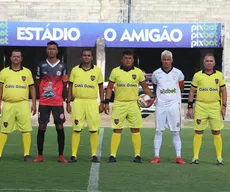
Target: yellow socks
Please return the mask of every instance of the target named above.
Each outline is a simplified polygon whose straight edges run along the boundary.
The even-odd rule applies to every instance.
[[[7,140],[8,134],[6,134],[0,133],[0,158],[2,155],[3,149],[5,144]]]
[[[222,139],[221,134],[217,135],[213,135],[214,143],[214,144],[216,151],[217,158],[222,158]]]
[[[30,153],[31,141],[31,137],[30,133],[22,133],[22,137],[24,149],[24,156],[31,154]]]
[[[115,133],[113,132],[111,140],[111,156],[117,157],[116,156],[116,155],[120,142],[121,138],[121,134],[119,133]]]
[[[193,143],[194,157],[192,157],[198,159],[199,157],[200,148],[202,143],[202,134],[196,134],[195,132]]]
[[[135,157],[138,156],[140,156],[141,144],[141,139],[140,132],[136,132],[138,133],[132,133],[132,140],[134,148],[134,151]]]
[[[98,132],[93,132],[95,133],[90,133],[90,138],[91,152],[92,156],[96,155],[98,146]]]
[[[81,132],[76,132],[74,131],[72,135],[72,156],[76,157],[77,155],[79,145],[80,141],[80,136]]]

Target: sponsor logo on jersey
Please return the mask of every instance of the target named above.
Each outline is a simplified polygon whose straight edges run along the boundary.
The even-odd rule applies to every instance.
[[[117,83],[117,87],[137,87],[138,85],[137,84],[127,83],[128,84],[122,83]]]
[[[209,88],[205,87],[201,87],[200,86],[199,91],[202,91],[207,92],[205,91],[209,92],[208,91],[212,92],[215,91],[219,91],[219,89],[217,88]]]
[[[164,89],[160,90],[160,94],[172,94],[176,93],[176,89],[175,88],[173,89]]]
[[[42,96],[46,98],[51,98],[55,97],[56,94],[54,92],[50,91],[46,91],[44,92],[43,92]]]

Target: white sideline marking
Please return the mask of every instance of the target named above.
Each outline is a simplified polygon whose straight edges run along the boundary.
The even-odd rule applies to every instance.
[[[98,188],[99,174],[100,163],[92,163],[90,171],[90,175],[87,189],[87,192],[98,192]],[[97,156],[99,160],[100,160],[102,148],[102,144],[104,131],[104,128],[101,128],[99,134]]]
[[[73,190],[69,189],[36,189],[20,188],[0,188],[0,191],[23,191],[34,192],[38,191],[36,192],[45,191],[49,191],[64,192],[86,192],[86,190],[81,190],[71,189]]]

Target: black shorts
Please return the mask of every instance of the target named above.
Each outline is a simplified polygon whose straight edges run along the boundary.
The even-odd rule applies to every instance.
[[[50,116],[51,110],[52,112],[53,118],[54,120],[54,124],[63,124],[65,121],[64,109],[63,106],[49,106],[39,105],[38,112],[38,120],[39,124],[43,124],[47,125],[49,122]]]

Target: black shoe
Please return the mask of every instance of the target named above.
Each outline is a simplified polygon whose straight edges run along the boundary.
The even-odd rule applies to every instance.
[[[109,163],[115,163],[116,162],[116,158],[114,156],[110,156],[108,162]]]
[[[24,156],[24,162],[32,162],[33,161],[31,157],[29,155],[25,155],[27,156]]]
[[[99,163],[100,162],[97,157],[98,156],[93,155],[95,156],[92,156],[91,162],[95,163]]]
[[[190,163],[190,164],[194,164],[198,165],[199,163],[199,159],[195,159],[193,158],[191,162]]]
[[[75,156],[71,156],[70,161],[69,159],[68,163],[73,163],[77,162],[77,158]]]
[[[222,158],[218,158],[216,164],[217,165],[224,165],[223,159]]]
[[[136,156],[133,161],[136,163],[143,163],[143,162],[140,156]]]

